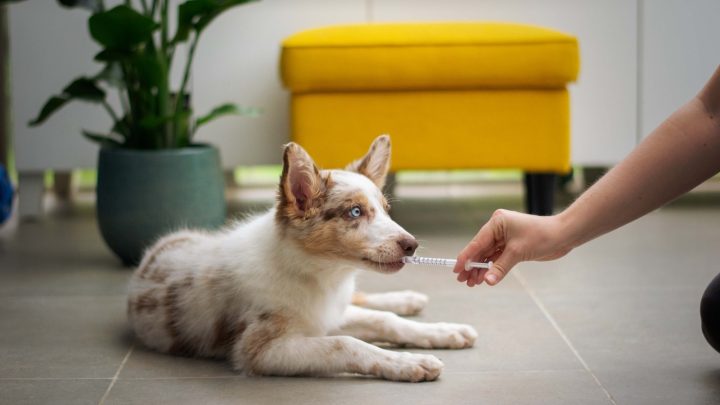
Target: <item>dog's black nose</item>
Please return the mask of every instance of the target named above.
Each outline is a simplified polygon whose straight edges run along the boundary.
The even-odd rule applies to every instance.
[[[412,256],[417,248],[418,246],[418,242],[414,238],[410,237],[403,237],[397,241],[397,242],[403,251],[406,256]]]

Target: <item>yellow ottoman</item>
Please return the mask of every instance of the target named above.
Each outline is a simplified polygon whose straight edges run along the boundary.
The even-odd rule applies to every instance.
[[[502,23],[402,23],[333,26],[301,32],[287,38],[282,44],[281,73],[284,84],[292,92],[291,113],[292,139],[304,146],[322,167],[341,167],[364,153],[371,139],[382,133],[390,133],[393,144],[392,170],[423,169],[512,168],[525,171],[526,198],[529,213],[551,214],[555,174],[566,174],[570,168],[569,96],[565,85],[577,78],[579,60],[577,40],[573,36],[541,27]]]

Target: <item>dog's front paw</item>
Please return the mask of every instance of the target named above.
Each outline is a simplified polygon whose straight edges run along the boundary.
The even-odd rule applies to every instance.
[[[408,343],[420,348],[437,349],[459,349],[472,347],[478,335],[474,328],[468,325],[449,323],[434,323],[430,324],[424,324],[422,329],[418,330],[414,340]]]
[[[418,354],[403,352],[397,352],[388,362],[381,366],[380,370],[375,370],[379,376],[388,380],[412,382],[431,381],[436,380],[440,374],[444,365],[439,359],[432,355]]]
[[[373,309],[389,311],[404,316],[414,315],[418,313],[428,304],[428,296],[411,290],[404,291],[397,291],[384,293],[370,294],[366,295],[366,306]]]

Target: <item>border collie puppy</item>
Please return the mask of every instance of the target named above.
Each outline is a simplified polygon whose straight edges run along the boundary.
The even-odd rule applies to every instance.
[[[418,313],[428,301],[426,296],[410,291],[375,294],[354,293],[356,274],[360,271],[395,273],[403,267],[402,256],[413,255],[418,245],[415,239],[388,216],[389,206],[381,191],[389,168],[391,138],[381,135],[372,144],[367,154],[342,170],[319,170],[305,150],[293,142],[285,146],[277,204],[267,212],[214,233],[184,230],[165,236],[149,249],[130,280],[128,306],[129,322],[142,344],[161,352],[199,356],[228,358],[236,370],[255,375],[325,375],[353,373],[400,381],[429,381],[438,378],[443,365],[435,356],[385,350],[367,342],[378,342],[428,349],[458,349],[471,347],[478,334],[468,325],[445,323],[422,323],[397,316]]]

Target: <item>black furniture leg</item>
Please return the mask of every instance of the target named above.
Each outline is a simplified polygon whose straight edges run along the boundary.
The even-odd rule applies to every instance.
[[[556,180],[557,176],[553,173],[524,173],[525,196],[526,210],[529,214],[547,216],[553,214],[554,200]]]

